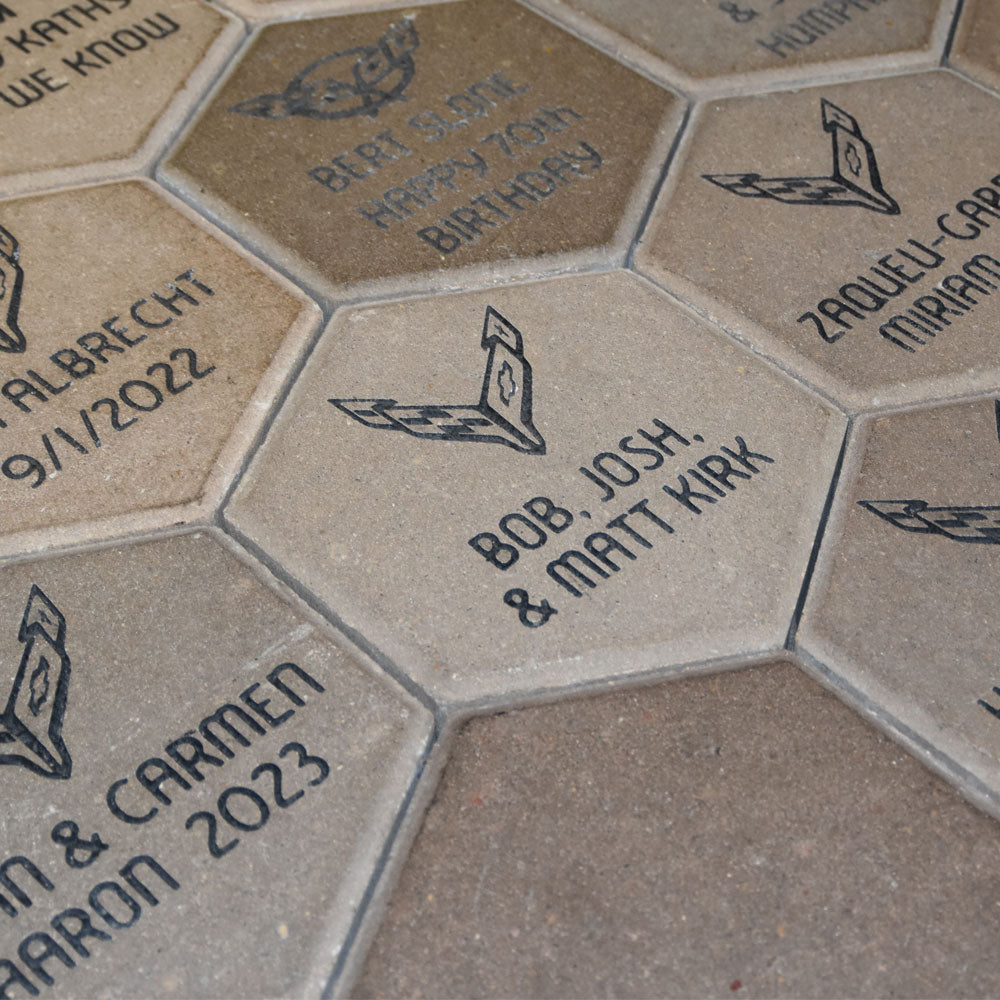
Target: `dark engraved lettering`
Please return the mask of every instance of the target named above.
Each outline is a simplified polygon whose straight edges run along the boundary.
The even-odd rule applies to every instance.
[[[23,353],[26,347],[25,337],[19,325],[19,314],[24,281],[24,275],[20,262],[20,249],[18,241],[8,230],[0,225],[0,351],[8,353]]]
[[[98,856],[109,847],[96,832],[89,838],[81,837],[78,824],[73,821],[65,820],[56,824],[51,831],[51,838],[53,842],[64,847],[64,859],[67,865],[72,868],[85,868],[95,861]]]
[[[0,998],[7,1000],[13,996],[8,991],[10,987],[15,986],[25,991],[32,996],[36,996],[40,993],[35,986],[13,962],[7,959],[0,959],[0,975],[6,974],[6,978],[0,981]]]
[[[100,883],[93,888],[89,895],[89,903],[91,907],[105,922],[108,926],[117,929],[125,929],[131,927],[139,920],[142,910],[141,905],[125,890],[117,882],[108,880]],[[109,892],[128,908],[128,916],[124,919],[113,914],[101,897],[107,898]]]
[[[678,489],[665,484],[662,487],[663,491],[685,507],[696,514],[700,514],[703,509],[694,503],[695,498],[706,503],[713,504],[717,502],[714,496],[698,492],[691,487],[686,476],[678,473]]]
[[[858,500],[857,504],[895,527],[909,533],[941,536],[955,541],[979,544],[1000,544],[1000,505],[973,506],[959,505],[932,506],[926,501],[919,499],[902,500]],[[993,425],[999,443],[1000,441],[1000,399],[996,399],[993,408]]]
[[[224,757],[231,758],[236,756],[223,739],[213,732],[213,726],[221,728],[239,745],[245,747],[250,746],[251,742],[226,716],[235,716],[253,733],[260,735],[265,732],[264,728],[251,716],[241,708],[232,704],[225,704],[201,721],[198,728],[202,736],[215,747]]]
[[[50,986],[54,983],[54,979],[46,969],[44,964],[48,959],[57,958],[65,967],[74,968],[76,964],[67,952],[48,934],[44,932],[37,932],[28,935],[20,943],[18,950],[18,955],[24,965],[28,967],[35,977],[45,984]],[[40,948],[34,946],[39,944]]]
[[[81,942],[84,937],[91,937],[97,940],[112,940],[111,935],[104,931],[94,927],[86,910],[76,907],[72,907],[58,913],[50,920],[50,924],[64,939],[77,954],[85,958],[90,957],[90,950]],[[76,922],[76,930],[71,930],[67,925],[67,921],[71,919]]]
[[[121,869],[119,873],[129,885],[136,892],[152,906],[158,905],[159,900],[142,880],[136,875],[136,869],[140,866],[147,868],[172,890],[178,890],[180,886],[176,879],[150,855],[137,855],[129,860]]]
[[[535,628],[543,626],[558,611],[544,598],[539,604],[532,604],[528,592],[521,588],[512,588],[505,593],[503,599],[505,604],[518,611],[519,622],[526,627]]]
[[[28,908],[33,905],[33,901],[26,891],[14,881],[10,873],[13,868],[21,868],[29,875],[46,891],[50,891],[54,889],[53,883],[38,867],[31,859],[21,855],[6,858],[0,866],[0,886],[24,908]],[[0,895],[0,908],[8,915],[12,917],[17,916],[17,910],[9,900],[4,895]]]
[[[318,691],[322,694],[326,689],[319,681],[296,663],[280,663],[268,673],[267,678],[270,684],[282,693],[292,704],[300,707],[306,703],[304,698],[299,695],[283,681],[279,679],[282,674],[292,673],[314,691]]]
[[[565,574],[572,574],[574,579],[592,589],[598,585],[589,575],[587,571],[600,578],[608,578],[609,574],[586,555],[576,550],[568,550],[558,558],[549,562],[546,568],[547,574],[575,597],[581,597],[582,593],[577,587]]]
[[[293,709],[288,709],[277,717],[267,710],[267,706],[271,703],[272,699],[268,698],[254,698],[254,693],[262,686],[255,682],[248,687],[239,695],[240,699],[261,717],[273,728],[283,723],[295,713]]]
[[[223,766],[224,760],[206,752],[202,742],[195,736],[193,730],[165,745],[165,752],[183,768],[196,781],[204,781],[204,776],[198,768],[199,763],[217,767]]]
[[[153,757],[142,762],[136,769],[136,777],[146,790],[163,804],[170,805],[172,801],[168,794],[162,789],[163,784],[174,781],[182,790],[189,790],[192,786],[178,771],[160,757]]]

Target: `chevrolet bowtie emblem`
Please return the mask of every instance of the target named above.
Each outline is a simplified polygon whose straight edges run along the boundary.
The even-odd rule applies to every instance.
[[[402,404],[391,398],[331,398],[329,402],[364,426],[401,431],[420,438],[498,443],[528,454],[545,454],[545,441],[532,422],[532,370],[523,353],[523,338],[517,328],[492,307],[487,307],[480,344],[488,353],[478,402],[457,405],[440,403]]]
[[[884,214],[895,215],[900,213],[899,205],[885,190],[882,184],[873,147],[863,134],[856,118],[826,99],[821,99],[823,129],[832,135],[833,165],[830,176],[766,178],[755,172],[727,174],[703,174],[704,179],[739,196],[771,199],[790,204],[857,206]]]
[[[48,778],[69,778],[73,762],[60,734],[66,709],[70,672],[70,661],[65,648],[66,622],[64,616],[38,586],[34,585],[31,589],[18,634],[19,640],[24,646],[20,662],[5,709],[0,716],[0,765],[19,765]]]

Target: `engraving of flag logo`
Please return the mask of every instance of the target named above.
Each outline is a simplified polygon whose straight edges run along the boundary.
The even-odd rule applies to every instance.
[[[61,734],[67,702],[70,673],[70,660],[65,648],[66,620],[62,613],[37,585],[32,585],[18,634],[23,650],[6,705],[0,717],[0,765],[22,766],[44,777],[67,779],[71,775],[72,761]]]
[[[540,455],[545,453],[545,440],[533,424],[532,403],[532,368],[524,355],[522,333],[493,307],[488,305],[482,329],[481,346],[487,353],[479,400],[464,404],[429,403],[401,404],[391,398],[332,398],[328,401],[359,423],[369,427],[400,431],[419,438],[501,444],[523,453]]]
[[[857,504],[898,528],[907,532],[943,536],[955,541],[985,544],[1000,544],[1000,505],[970,505],[951,504],[932,506],[926,501],[921,499],[891,500],[857,500]],[[1000,443],[1000,399],[994,401],[994,415],[997,437]]]
[[[900,213],[900,206],[885,190],[882,183],[873,146],[863,134],[859,124],[853,116],[826,99],[820,99],[823,129],[831,134],[833,163],[831,175],[819,177],[791,177],[765,178],[757,171],[726,174],[702,174],[704,179],[741,197],[766,198],[790,204],[848,206],[863,207],[882,214],[895,215]]]
[[[23,353],[26,347],[26,341],[19,325],[19,312],[24,276],[19,261],[20,248],[17,240],[8,230],[0,225],[0,351],[10,353]]]

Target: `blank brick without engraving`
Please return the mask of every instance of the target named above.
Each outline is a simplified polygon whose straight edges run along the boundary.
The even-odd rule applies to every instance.
[[[790,665],[773,666],[475,719],[455,739],[453,753],[356,988],[354,997],[607,996],[636,997],[854,997],[994,995],[998,981],[992,948],[1000,928],[995,871],[1000,863],[1000,827],[956,796],[947,786]]]

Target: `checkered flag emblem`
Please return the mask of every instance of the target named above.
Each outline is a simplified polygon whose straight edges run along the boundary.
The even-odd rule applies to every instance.
[[[19,243],[8,230],[0,225],[0,352],[15,353],[24,352],[26,345],[25,338],[19,326],[18,317],[24,277],[19,262]]]
[[[526,454],[545,454],[545,440],[533,424],[532,403],[532,369],[524,354],[522,333],[490,305],[486,311],[480,344],[487,355],[478,401],[461,404],[430,403],[402,404],[391,398],[332,398],[328,401],[356,421],[368,427],[400,431],[412,436],[429,439],[501,444]]]
[[[952,504],[933,506],[923,499],[891,500],[857,500],[857,504],[895,527],[908,532],[941,536],[955,541],[986,544],[1000,544],[1000,505],[980,505],[972,506]],[[993,402],[997,437],[1000,443],[1000,398]]]
[[[706,180],[741,197],[766,198],[790,204],[855,206],[869,209],[882,214],[895,215],[900,213],[899,205],[885,190],[882,184],[873,147],[863,134],[856,118],[826,99],[821,99],[823,129],[831,135],[833,164],[831,175],[821,177],[799,177],[765,178],[755,171],[727,174],[702,174]]]
[[[17,636],[23,648],[19,665],[14,675],[7,703],[0,717],[0,765],[21,766],[41,776],[60,779],[70,778],[73,762],[62,736],[62,727],[67,704],[71,664],[66,648],[66,620],[61,611],[38,586],[33,585],[30,592]]]

